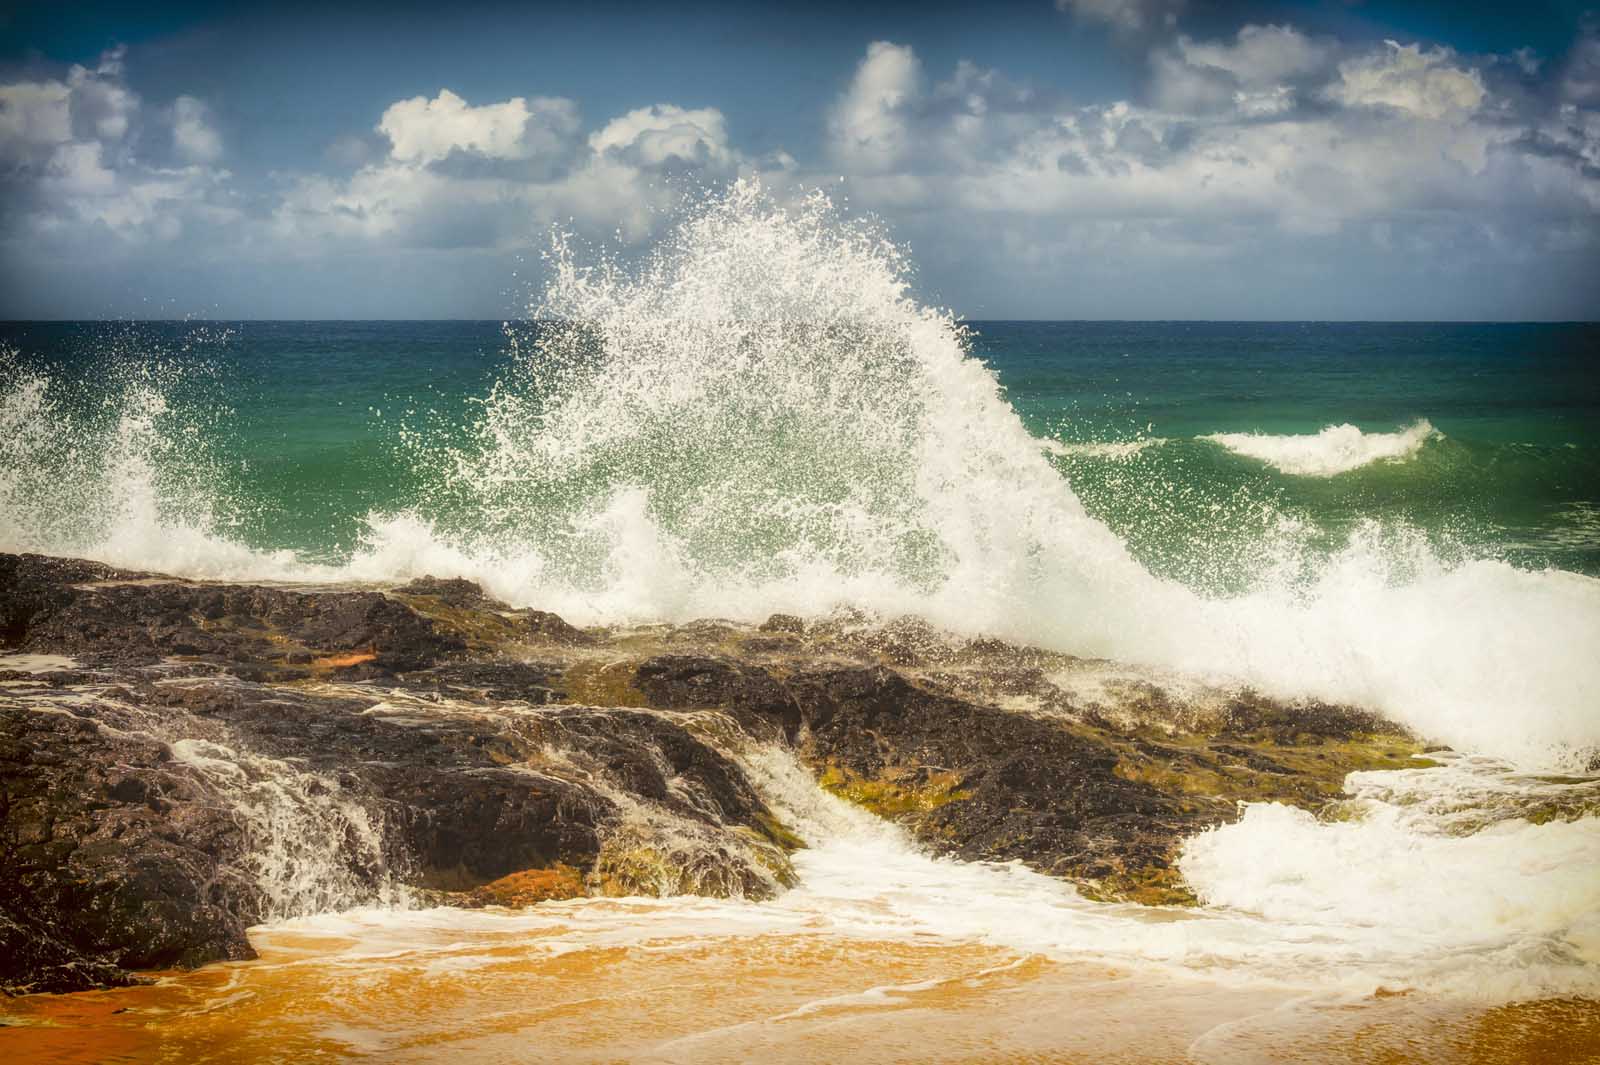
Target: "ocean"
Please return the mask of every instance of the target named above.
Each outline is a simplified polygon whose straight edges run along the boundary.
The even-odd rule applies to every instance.
[[[1248,588],[1255,574],[1240,545],[1259,547],[1291,521],[1326,549],[1342,542],[1364,521],[1418,533],[1452,557],[1494,557],[1521,567],[1600,575],[1600,325],[1584,323],[1046,322],[966,322],[968,356],[992,370],[1008,403],[1088,511],[1125,539],[1144,565],[1210,594]],[[495,322],[16,322],[0,324],[0,346],[13,352],[11,388],[24,372],[42,373],[80,404],[116,403],[142,377],[173,406],[163,414],[205,458],[203,490],[224,538],[261,553],[289,550],[309,561],[345,560],[361,541],[369,515],[402,513],[423,504],[437,471],[418,465],[407,446],[420,431],[460,442],[497,381],[516,371],[514,336],[539,332],[536,326]],[[19,543],[38,530],[7,529]]]
[[[1600,822],[1592,811],[1600,740],[1600,324],[1132,322],[963,322],[911,297],[905,252],[819,204],[787,213],[737,190],[687,221],[640,265],[558,246],[546,288],[517,322],[10,323],[0,329],[0,549],[87,556],[134,568],[212,578],[387,584],[426,574],[469,577],[509,604],[552,610],[583,626],[861,611],[1284,696],[1349,702],[1381,712],[1442,749],[1439,768],[1351,777],[1365,815],[1330,820],[1267,803],[1191,845],[1183,869],[1211,905],[1188,915],[1093,904],[1026,870],[936,861],[834,806],[784,765],[768,766],[766,784],[823,841],[798,862],[803,885],[780,902],[572,903],[536,916],[306,915],[261,937],[281,965],[334,952],[310,985],[275,989],[287,1009],[329,972],[401,949],[449,962],[464,941],[526,945],[565,936],[590,964],[634,966],[662,935],[685,951],[704,933],[757,973],[769,951],[813,948],[797,930],[836,921],[864,959],[885,952],[863,1002],[913,1000],[945,978],[897,955],[900,934],[960,951],[957,1014],[977,1018],[993,995],[1094,995],[1081,966],[1035,981],[1027,967],[1088,958],[1160,963],[1162,981],[1206,977],[1192,1029],[1218,1041],[1206,1060],[1270,1059],[1283,1042],[1240,1043],[1206,1020],[1259,974],[1275,988],[1402,986],[1493,1004],[1592,998],[1600,968]],[[1531,816],[1552,789],[1589,812],[1564,820]],[[802,964],[823,1004],[839,991],[815,958]],[[1152,1023],[1146,1008],[1100,1014],[1106,1025]],[[1393,1034],[1427,1019],[1416,1004],[1396,1008]],[[1016,1050],[991,1024],[980,1047]]]
[[[1600,326],[1589,324],[1142,323],[957,322],[898,297],[824,321],[746,319],[751,306],[713,306],[690,328],[658,302],[688,298],[657,278],[651,291],[583,288],[561,295],[609,317],[601,328],[549,319],[514,322],[11,323],[4,328],[7,448],[0,476],[0,545],[205,577],[390,581],[425,573],[471,576],[514,605],[537,605],[586,624],[862,608],[1063,650],[1236,677],[1265,688],[1369,704],[1445,742],[1486,744],[1488,753],[1574,763],[1600,744],[1593,695],[1600,625]]]

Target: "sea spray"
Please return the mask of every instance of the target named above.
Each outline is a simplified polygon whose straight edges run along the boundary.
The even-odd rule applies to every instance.
[[[1600,582],[1567,574],[1525,572],[1489,559],[1450,563],[1406,530],[1362,525],[1333,557],[1311,564],[1290,529],[1257,553],[1265,563],[1250,593],[1219,599],[1150,574],[1106,526],[1090,517],[1002,396],[993,373],[969,354],[960,324],[910,298],[904,255],[872,227],[842,221],[824,197],[779,206],[753,183],[740,183],[694,212],[642,265],[580,264],[565,238],[552,253],[552,279],[515,367],[490,395],[473,447],[426,455],[426,468],[443,472],[436,494],[464,502],[454,527],[407,518],[378,520],[369,558],[453,563],[513,602],[537,602],[585,621],[824,612],[841,604],[919,615],[950,628],[1227,677],[1287,694],[1356,701],[1382,710],[1435,739],[1535,763],[1583,764],[1600,745],[1593,693],[1600,689]]]
[[[185,412],[161,387],[113,390],[118,418],[81,418],[50,398],[57,379],[8,386],[8,413],[23,441],[8,459],[3,546],[98,557],[129,566],[217,576],[397,581],[425,572],[473,577],[510,603],[555,610],[580,623],[820,612],[847,604],[887,615],[916,614],[949,629],[1194,672],[1283,694],[1362,702],[1444,743],[1529,763],[1582,768],[1599,748],[1600,582],[1565,572],[1521,570],[1492,558],[1451,558],[1402,526],[1359,523],[1337,551],[1307,550],[1313,537],[1295,515],[1259,517],[1260,543],[1238,551],[1250,571],[1241,591],[1152,574],[1125,540],[1087,512],[1037,438],[1031,437],[955,319],[910,297],[908,258],[873,226],[845,219],[821,196],[783,204],[744,181],[691,210],[642,263],[583,258],[564,236],[552,251],[549,286],[528,323],[512,326],[512,363],[464,431],[413,435],[404,448],[412,499],[370,515],[364,544],[336,567],[251,547],[231,534],[233,500],[207,481],[183,427]],[[50,440],[84,440],[83,447],[31,482],[17,475]]]
[[[299,564],[290,551],[255,551],[228,534],[240,508],[222,490],[221,465],[208,444],[228,412],[174,399],[183,389],[184,375],[201,373],[155,353],[144,356],[136,349],[97,362],[92,377],[76,379],[23,366],[16,352],[0,351],[0,549],[93,558],[128,567],[202,577],[314,577],[316,568]]]

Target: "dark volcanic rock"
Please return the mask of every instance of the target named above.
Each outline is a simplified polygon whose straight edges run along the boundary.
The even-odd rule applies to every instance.
[[[47,615],[70,602],[74,595],[71,586],[76,583],[134,576],[103,564],[82,560],[60,559],[36,555],[0,554],[0,647],[16,648],[21,646],[36,618]]]
[[[531,868],[595,869],[621,813],[612,795],[624,794],[712,833],[763,832],[770,815],[736,764],[672,721],[648,711],[566,706],[515,711],[455,709],[448,713],[379,702],[379,695],[319,693],[222,677],[127,686],[75,701],[72,713],[60,712],[48,687],[0,701],[0,859],[0,985],[13,991],[70,989],[126,981],[127,971],[250,956],[243,930],[270,915],[273,869],[253,866],[250,855],[293,848],[301,867],[331,885],[321,904],[352,905],[378,896],[389,883],[460,892]],[[753,865],[740,872],[741,889],[761,894],[762,872]],[[184,744],[201,743],[199,758],[179,756]],[[356,839],[368,826],[377,826],[377,842]],[[750,860],[730,852],[723,857],[730,868]]]
[[[202,584],[129,575],[102,566],[25,555],[0,557],[0,618],[3,622],[4,646],[21,651],[74,655],[116,664],[147,664],[168,655],[209,658],[235,666],[294,662],[297,651],[328,655],[351,651],[382,670],[421,669],[462,653],[465,645],[458,637],[437,631],[432,620],[377,592],[305,592],[256,586]]]
[[[723,707],[733,712],[740,723],[764,738],[776,724],[787,741],[794,741],[802,722],[801,710],[792,693],[765,668],[708,655],[659,655],[640,664],[632,679],[635,687],[646,696],[652,706],[677,709]]]
[[[460,608],[502,611],[510,611],[508,605],[485,594],[480,586],[474,582],[460,578],[443,579],[431,576],[423,576],[394,589],[396,594],[415,596],[428,596],[439,600],[447,605]]]
[[[1080,707],[1051,677],[1094,663],[988,641],[957,641],[911,618],[879,627],[848,613],[810,623],[776,614],[759,631],[719,620],[621,631],[576,629],[554,614],[508,608],[468,581],[424,578],[386,593],[181,581],[80,561],[0,554],[0,651],[70,655],[76,662],[0,661],[0,991],[67,990],[129,981],[132,971],[249,956],[245,929],[260,920],[380,900],[403,888],[434,902],[485,905],[589,894],[700,893],[764,897],[793,881],[786,852],[802,844],[775,819],[733,756],[752,742],[789,745],[816,771],[824,787],[904,825],[935,850],[971,859],[1017,860],[1112,896],[1164,903],[1188,897],[1172,863],[1183,838],[1234,816],[1241,800],[1294,802],[1312,809],[1338,795],[1345,772],[1415,764],[1416,744],[1370,713],[1319,704],[1289,707],[1244,691],[1198,709],[1143,678],[1123,679],[1116,705]]]
[[[0,987],[8,991],[56,991],[129,981],[128,971],[251,956],[243,931],[260,913],[262,901],[254,883],[235,870],[245,845],[243,833],[214,787],[192,768],[174,762],[166,743],[65,712],[0,705]]]
[[[93,564],[0,555],[0,615],[10,650],[73,655],[89,666],[43,674],[8,670],[0,706],[0,988],[12,992],[74,989],[127,982],[131,971],[250,956],[245,928],[269,917],[373,900],[398,885],[456,893],[533,870],[564,869],[592,877],[594,890],[632,893],[713,883],[707,869],[681,876],[679,866],[714,866],[716,885],[758,896],[776,888],[785,859],[767,840],[775,823],[739,767],[669,714],[577,706],[542,707],[559,696],[554,668],[516,661],[460,661],[465,643],[404,603],[373,592],[319,592],[151,579]],[[483,611],[475,586],[445,581],[436,591]],[[272,684],[311,675],[341,680],[336,687]],[[645,827],[629,822],[619,798],[654,818]],[[692,845],[657,846],[650,825]],[[559,634],[564,621],[533,621]]]
[[[751,731],[761,734],[760,720],[771,721],[822,775],[826,785],[859,803],[902,822],[938,850],[974,860],[1023,860],[1041,872],[1077,878],[1110,879],[1118,886],[1132,888],[1131,877],[1167,879],[1178,841],[1200,828],[1226,818],[1231,809],[1200,811],[1149,785],[1118,775],[1119,754],[1103,742],[1070,728],[1066,722],[1025,715],[927,690],[884,666],[849,666],[804,670],[779,681],[766,669],[712,656],[666,655],[643,662],[633,683],[656,706],[725,708]]]
[[[489,648],[498,643],[516,641],[574,646],[591,645],[597,641],[594,636],[570,624],[554,613],[532,609],[513,610],[508,605],[485,594],[478,584],[459,578],[445,579],[425,576],[393,589],[393,594],[421,613],[463,638],[471,645]]]
[[[834,774],[834,786],[904,821],[937,849],[969,859],[1022,860],[1038,870],[1055,875],[1119,880],[1131,871],[1168,868],[1178,840],[1216,819],[1203,819],[1154,787],[1118,776],[1118,754],[1098,739],[1073,731],[1065,723],[1002,710],[923,690],[898,673],[884,667],[849,667],[798,674],[787,682],[806,725],[810,760]]]

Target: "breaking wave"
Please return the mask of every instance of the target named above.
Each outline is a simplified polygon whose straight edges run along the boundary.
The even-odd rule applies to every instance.
[[[1310,477],[1332,477],[1379,462],[1401,462],[1414,456],[1431,440],[1442,437],[1427,419],[1419,419],[1408,427],[1391,433],[1367,433],[1349,423],[1327,426],[1316,434],[1278,435],[1254,433],[1215,433],[1198,438],[1216,443],[1236,454],[1261,461],[1286,474]]]
[[[364,541],[335,565],[253,548],[232,533],[196,434],[164,398],[159,375],[130,375],[90,417],[56,397],[57,382],[9,368],[0,490],[0,544],[188,574],[245,578],[396,581],[426,572],[475,578],[504,600],[558,611],[581,623],[822,613],[847,604],[891,615],[914,614],[947,628],[1237,680],[1280,694],[1353,701],[1382,711],[1435,740],[1530,765],[1582,766],[1599,749],[1600,581],[1558,571],[1525,571],[1491,559],[1449,561],[1408,530],[1363,524],[1333,556],[1312,555],[1292,532],[1262,543],[1250,590],[1221,598],[1152,574],[1109,527],[1091,516],[1005,399],[993,372],[969,355],[963,326],[910,297],[906,255],[870,224],[842,220],[823,196],[780,205],[753,183],[740,183],[691,212],[641,265],[581,256],[564,236],[549,255],[549,286],[527,325],[510,330],[511,363],[464,434],[408,433],[402,455],[408,478],[421,485],[408,509],[370,515]],[[1401,454],[1434,433],[1425,421],[1399,434],[1354,435],[1361,455]],[[1326,468],[1346,426],[1307,439]]]

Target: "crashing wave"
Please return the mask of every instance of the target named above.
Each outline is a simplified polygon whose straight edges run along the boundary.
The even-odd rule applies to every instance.
[[[371,515],[366,542],[336,568],[242,545],[218,520],[201,476],[176,476],[191,459],[190,440],[155,388],[124,388],[117,417],[84,431],[38,385],[12,386],[5,416],[17,439],[0,482],[0,546],[97,557],[119,564],[210,576],[401,581],[424,572],[475,578],[506,602],[556,610],[580,623],[824,613],[843,604],[1061,650],[1238,679],[1275,693],[1355,702],[1381,711],[1440,741],[1533,765],[1583,765],[1600,744],[1592,693],[1600,689],[1600,581],[1562,572],[1528,572],[1490,559],[1451,564],[1406,531],[1363,525],[1331,559],[1308,562],[1293,536],[1262,548],[1269,559],[1250,593],[1217,599],[1145,570],[1122,539],[1087,511],[1005,398],[992,371],[968,354],[963,327],[910,296],[905,255],[871,226],[842,220],[823,196],[785,205],[744,181],[692,212],[643,264],[581,263],[568,240],[556,242],[547,293],[513,343],[513,366],[489,394],[464,446],[426,435],[411,436],[408,459],[425,488],[406,511]],[[49,453],[48,478],[28,472],[29,448],[77,438],[76,458]],[[1424,421],[1396,436],[1422,441],[1434,432]]]

